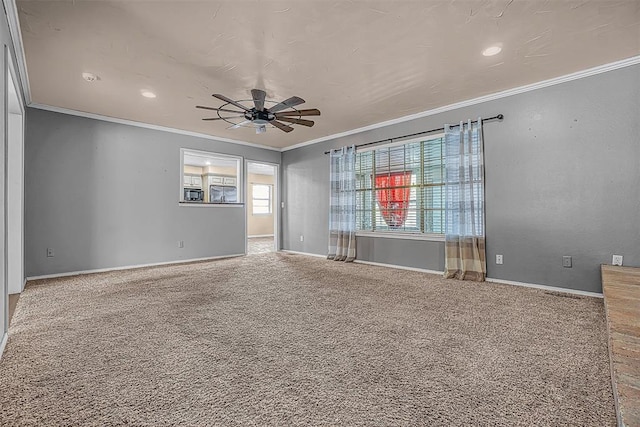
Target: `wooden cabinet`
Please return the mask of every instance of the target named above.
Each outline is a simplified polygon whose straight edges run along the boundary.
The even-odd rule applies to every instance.
[[[183,177],[183,186],[186,187],[193,188],[197,188],[201,189],[202,187],[202,177],[198,175],[193,175],[185,174]]]
[[[208,178],[208,185],[217,185],[232,186],[236,186],[238,180],[234,177],[225,176],[209,175]]]
[[[222,185],[223,183],[223,177],[219,176],[208,176],[209,181],[209,185]]]

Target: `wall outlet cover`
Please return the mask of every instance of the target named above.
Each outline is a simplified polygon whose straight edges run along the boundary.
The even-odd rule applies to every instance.
[[[184,241],[180,240],[182,241],[178,241],[178,247],[180,248],[184,248]]]
[[[623,264],[623,256],[621,255],[613,255],[612,260],[612,265],[617,266],[622,266]]]
[[[304,236],[302,235],[300,235],[300,241],[303,242],[304,240]]]
[[[496,255],[496,264],[501,265],[503,264],[503,255]]]
[[[570,256],[563,256],[563,267],[568,268],[572,268],[572,257]]]
[[[54,257],[54,249],[52,248],[47,248],[47,257]]]

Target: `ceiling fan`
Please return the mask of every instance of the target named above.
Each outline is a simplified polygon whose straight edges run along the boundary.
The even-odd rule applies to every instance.
[[[298,110],[295,107],[305,102],[302,98],[295,96],[289,98],[279,103],[266,100],[266,92],[259,89],[251,89],[252,99],[236,101],[220,94],[213,94],[212,96],[226,103],[219,108],[203,106],[196,106],[196,108],[210,110],[217,112],[218,117],[204,118],[202,120],[207,121],[222,120],[232,125],[228,129],[243,127],[249,125],[255,127],[257,133],[262,133],[266,132],[266,125],[269,124],[287,133],[293,131],[293,127],[283,122],[310,127],[314,125],[314,121],[302,119],[303,116],[319,116],[321,112],[317,109],[308,109]],[[240,102],[253,102],[254,106],[249,108]],[[266,108],[264,103],[271,103],[276,105]],[[238,110],[229,109],[228,106],[235,106]],[[236,122],[240,118],[244,118],[244,121]]]

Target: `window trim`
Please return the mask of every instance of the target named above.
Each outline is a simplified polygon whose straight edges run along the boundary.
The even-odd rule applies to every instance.
[[[429,135],[402,140],[399,141],[394,139],[395,141],[384,144],[377,144],[360,148],[355,151],[358,153],[366,152],[382,148],[388,148],[413,143],[432,140],[435,139],[444,139],[446,133],[442,132],[440,133],[436,133]]]
[[[360,237],[383,238],[410,240],[435,241],[445,241],[445,234],[425,233],[396,232],[384,230],[378,231],[374,231],[360,230],[356,232],[356,236]]]
[[[180,147],[179,188],[179,193],[178,206],[244,206],[244,159],[242,156],[238,156],[197,149],[195,149]],[[189,202],[184,200],[183,180],[184,174],[184,159],[185,153],[193,153],[214,158],[218,158],[226,160],[233,160],[237,161],[236,174],[236,189],[238,202],[234,203]]]
[[[274,193],[274,185],[272,184],[263,183],[255,182],[251,182],[250,185],[252,186],[251,191],[251,216],[270,216],[274,214],[273,209],[274,201],[273,203]],[[256,199],[254,195],[254,191],[253,186],[260,185],[265,186],[269,188],[269,198],[267,199],[260,198],[256,200],[267,200],[269,203],[269,213],[254,213],[255,203],[254,203]]]
[[[445,234],[401,231],[377,230],[356,230],[356,236],[380,238],[386,238],[410,240],[437,241],[445,242]],[[365,147],[356,151],[356,154],[367,152],[374,150],[395,147],[414,143],[418,143],[438,139],[442,139],[444,144],[445,132],[441,132],[428,135],[405,139],[403,140],[390,142],[385,144],[377,144]],[[375,192],[375,188],[371,188],[372,193]],[[443,180],[442,188],[445,184]]]

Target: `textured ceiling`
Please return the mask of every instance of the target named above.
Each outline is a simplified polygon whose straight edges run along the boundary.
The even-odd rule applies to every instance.
[[[33,102],[276,147],[284,147],[566,74],[640,54],[640,0],[561,0],[539,1],[515,0],[464,1],[275,1],[157,1],[153,2],[49,1],[17,1]],[[250,128],[228,129],[225,122],[205,122],[200,119],[213,115],[194,108],[198,104],[218,107],[222,103],[210,96],[217,92],[234,99],[250,99],[251,88],[265,89],[270,100],[277,101],[296,95],[308,101],[298,108],[319,108],[322,114],[311,129],[297,125],[289,135],[270,126],[266,134],[257,134]],[[481,50],[499,42],[503,51],[494,57],[484,57]],[[98,82],[88,83],[81,78],[82,72],[91,72],[101,76]],[[155,99],[142,98],[140,90],[150,90],[158,95]]]

